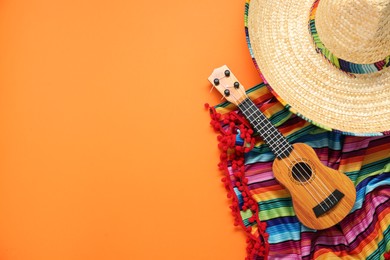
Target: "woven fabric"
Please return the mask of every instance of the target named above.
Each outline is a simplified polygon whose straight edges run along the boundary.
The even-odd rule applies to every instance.
[[[345,173],[354,182],[357,192],[356,203],[348,216],[338,224],[330,228],[318,231],[306,228],[298,220],[293,210],[291,197],[288,191],[277,182],[272,173],[272,163],[275,157],[267,146],[250,128],[249,124],[233,104],[225,103],[210,108],[213,128],[220,133],[218,137],[221,153],[221,161],[219,165],[225,176],[222,179],[228,192],[228,197],[232,199],[232,210],[235,217],[235,225],[240,225],[247,233],[248,255],[247,259],[372,259],[384,259],[390,248],[390,175],[390,136],[363,137],[344,135],[338,132],[324,130],[306,121],[292,113],[276,99],[263,83],[247,91],[248,95],[261,110],[291,143],[305,143],[313,147],[322,163],[327,166]]]

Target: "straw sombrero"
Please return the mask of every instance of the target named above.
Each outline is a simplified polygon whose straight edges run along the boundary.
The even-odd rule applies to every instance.
[[[390,0],[253,0],[246,4],[246,24],[248,44],[253,58],[263,77],[269,84],[279,100],[293,112],[313,123],[327,129],[331,129],[354,135],[377,135],[390,134]]]

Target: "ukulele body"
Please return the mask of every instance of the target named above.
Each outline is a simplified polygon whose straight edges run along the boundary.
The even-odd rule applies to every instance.
[[[313,229],[325,229],[339,223],[351,210],[355,202],[356,196],[356,191],[353,182],[344,174],[323,165],[312,148],[305,144],[301,143],[293,144],[293,151],[286,157],[282,159],[275,159],[273,166],[274,177],[284,186],[288,189],[292,197],[293,205],[294,210],[300,222],[306,226]]]
[[[306,226],[313,229],[325,229],[339,223],[351,210],[355,202],[356,196],[356,191],[353,182],[344,174],[323,165],[312,148],[305,144],[300,143],[291,145],[272,123],[258,108],[246,94],[245,89],[226,65],[215,69],[208,79],[217,90],[230,102],[236,105],[250,123],[253,128],[262,138],[276,156],[273,166],[274,177],[291,192],[294,210],[300,222]]]

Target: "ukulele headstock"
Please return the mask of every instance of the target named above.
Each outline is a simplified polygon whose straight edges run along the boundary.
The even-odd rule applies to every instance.
[[[247,98],[246,94],[245,89],[226,65],[215,69],[209,77],[208,79],[213,86],[222,94],[225,99],[232,103],[237,105]]]

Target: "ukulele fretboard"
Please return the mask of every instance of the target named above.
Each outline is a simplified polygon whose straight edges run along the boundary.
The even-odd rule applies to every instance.
[[[291,144],[287,140],[269,120],[257,107],[249,98],[247,98],[237,106],[248,120],[252,126],[259,134],[270,148],[277,158],[281,159],[287,157],[291,152],[293,148]]]

